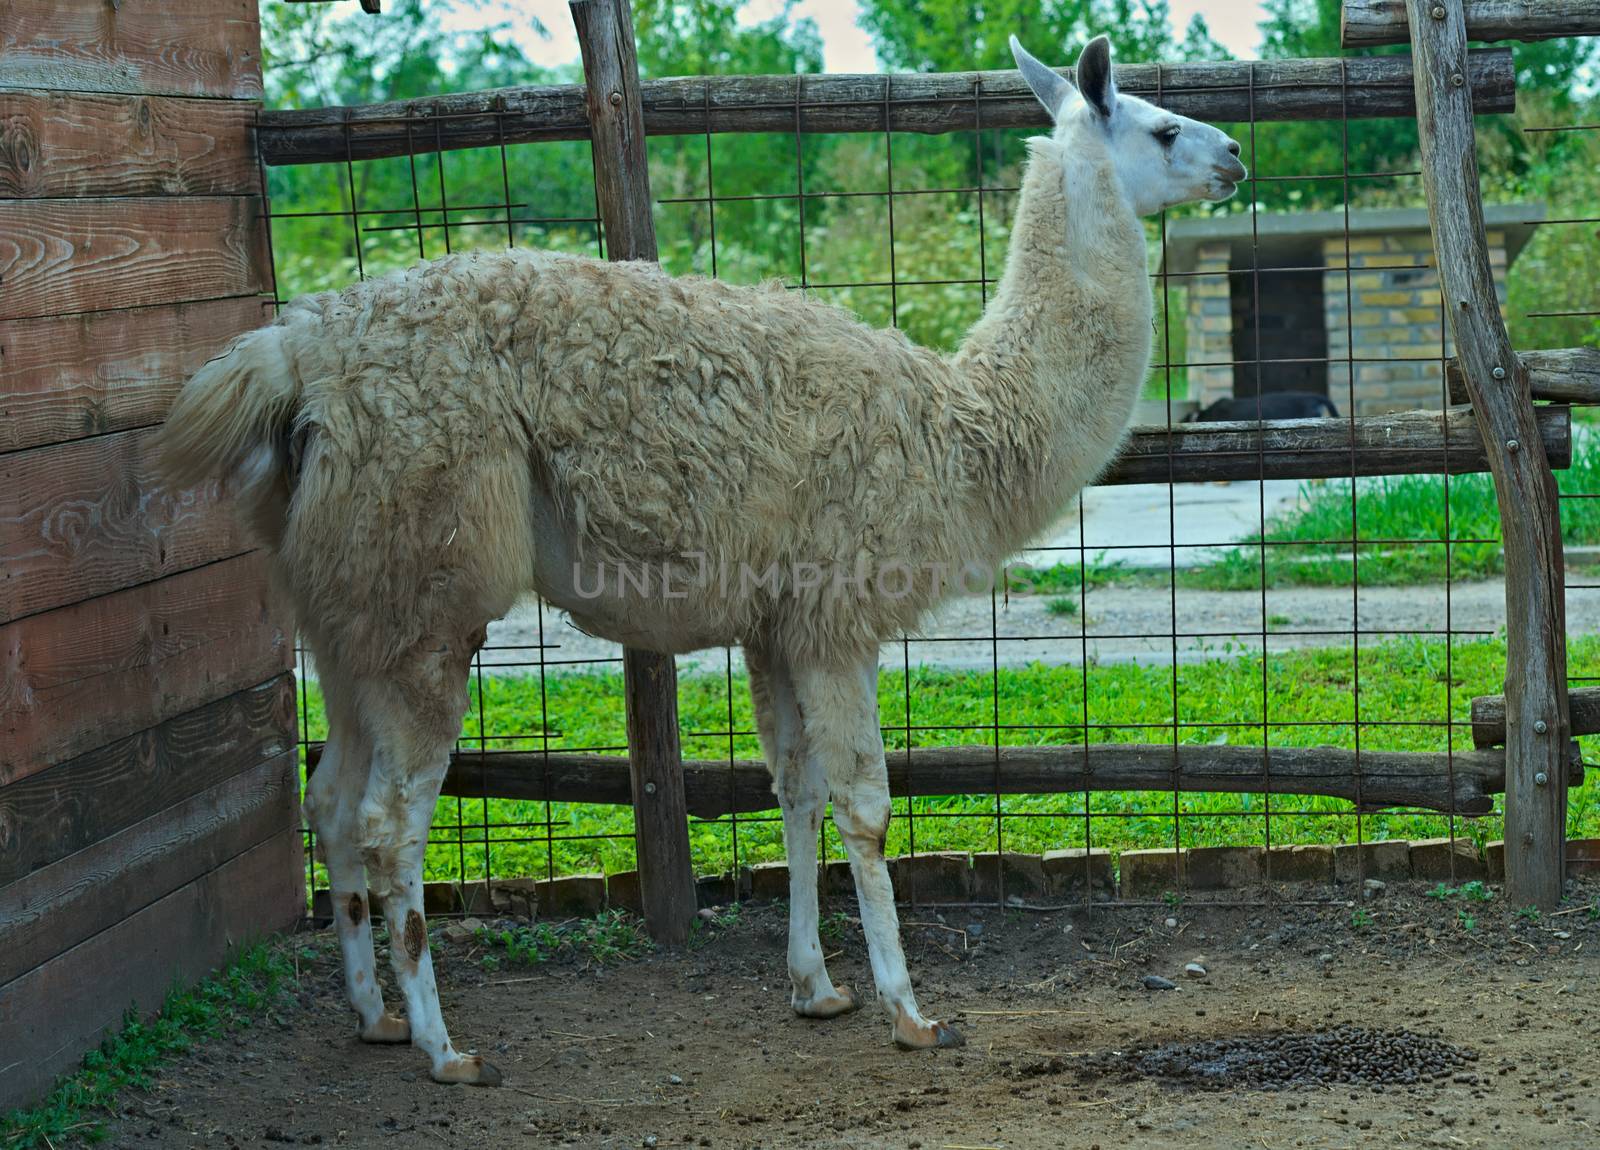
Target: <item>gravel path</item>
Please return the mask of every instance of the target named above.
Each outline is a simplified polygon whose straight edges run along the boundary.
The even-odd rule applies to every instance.
[[[976,598],[949,600],[929,621],[918,639],[884,649],[883,666],[928,665],[972,669],[1039,662],[1077,664],[1086,656],[1102,662],[1191,663],[1216,657],[1228,641],[1259,651],[1264,630],[1267,651],[1346,644],[1357,622],[1365,644],[1403,633],[1443,634],[1447,630],[1464,638],[1498,633],[1504,622],[1504,587],[1499,580],[1451,586],[1422,586],[1362,589],[1358,606],[1350,589],[1296,588],[1256,592],[1164,590],[1111,586],[1091,590],[1080,615],[1052,616],[1042,596],[1017,596],[1007,605]],[[490,627],[484,665],[509,673],[538,667],[541,613],[530,602]],[[544,655],[550,670],[590,669],[620,660],[618,645],[580,633],[557,611],[542,612]],[[1572,592],[1568,604],[1568,631],[1577,634],[1600,629],[1600,593]],[[679,659],[681,669],[720,670],[727,665],[722,650],[709,650]],[[743,666],[735,650],[732,665]]]

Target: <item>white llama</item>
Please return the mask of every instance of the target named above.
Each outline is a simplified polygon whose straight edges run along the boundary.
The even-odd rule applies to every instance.
[[[1056,122],[1052,136],[1033,140],[1004,275],[987,312],[952,358],[783,290],[668,277],[656,267],[524,251],[454,256],[288,305],[275,324],[245,336],[187,383],[164,431],[169,477],[182,485],[225,474],[262,542],[319,666],[331,729],[303,806],[325,854],[350,995],[365,1041],[416,1043],[438,1082],[498,1083],[495,1067],[455,1051],[441,1016],[422,912],[422,861],[429,824],[461,719],[469,663],[490,622],[534,590],[595,635],[666,653],[739,643],[746,652],[761,741],[783,811],[792,893],[788,964],[796,1013],[822,1019],[854,1009],[856,997],[829,979],[817,930],[817,838],[827,800],[848,851],[878,995],[901,1047],[954,1046],[960,1033],[918,1011],[904,960],[883,845],[891,809],[875,692],[879,644],[914,626],[966,566],[989,572],[1044,527],[1116,455],[1148,367],[1152,311],[1141,216],[1188,201],[1226,199],[1246,173],[1223,132],[1117,93],[1105,37],[1084,48],[1075,87],[1011,42],[1024,77]],[[366,891],[382,900],[406,1019],[387,1014],[376,976]]]

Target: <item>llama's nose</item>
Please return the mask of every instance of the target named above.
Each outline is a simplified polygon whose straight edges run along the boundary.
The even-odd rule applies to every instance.
[[[1238,157],[1241,153],[1241,146],[1238,141],[1229,138],[1228,143],[1228,151],[1233,155]]]

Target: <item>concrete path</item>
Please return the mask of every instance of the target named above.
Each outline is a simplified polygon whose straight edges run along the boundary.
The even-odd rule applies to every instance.
[[[1298,588],[1257,592],[1169,590],[1110,586],[1092,590],[1078,615],[1052,616],[1044,596],[1014,596],[1009,605],[972,598],[948,601],[930,620],[918,639],[884,647],[882,666],[929,665],[969,670],[1034,663],[1079,665],[1084,659],[1147,664],[1192,663],[1218,657],[1229,640],[1249,651],[1281,651],[1314,646],[1349,645],[1351,628],[1359,624],[1363,646],[1402,633],[1441,635],[1447,630],[1461,638],[1492,636],[1504,626],[1504,589],[1500,580],[1443,586],[1362,589],[1358,604],[1350,589]],[[580,633],[555,611],[542,613],[545,662],[550,672],[615,667],[621,658],[618,646]],[[484,665],[505,672],[538,670],[541,614],[528,603],[491,627]],[[1568,595],[1568,632],[1578,634],[1600,630],[1600,591],[1572,591]],[[680,658],[681,670],[721,671],[726,665],[724,653],[715,649]],[[733,653],[734,668],[743,667],[737,651]]]

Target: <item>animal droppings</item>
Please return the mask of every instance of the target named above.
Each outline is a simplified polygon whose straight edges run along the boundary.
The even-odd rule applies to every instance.
[[[1274,1033],[1168,1045],[1127,1055],[1138,1075],[1209,1089],[1240,1087],[1275,1089],[1343,1084],[1367,1086],[1401,1086],[1476,1077],[1457,1072],[1477,1060],[1477,1052],[1407,1030],[1384,1031],[1344,1025],[1327,1031]]]

